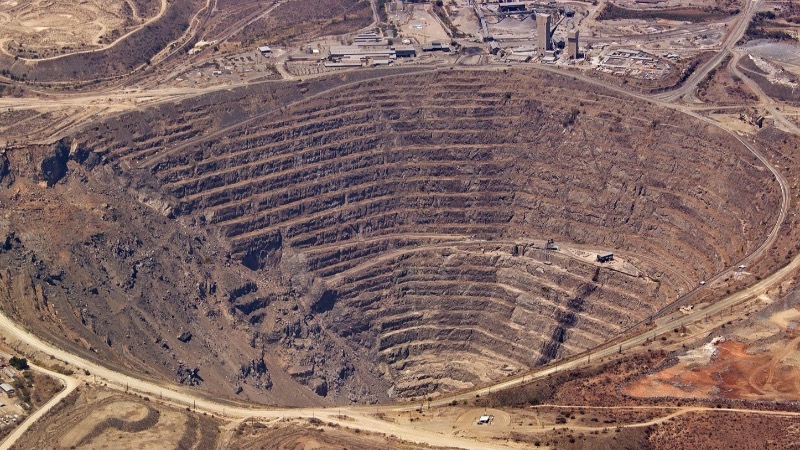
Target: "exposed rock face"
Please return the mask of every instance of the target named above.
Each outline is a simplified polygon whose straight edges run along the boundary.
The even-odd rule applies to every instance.
[[[290,99],[292,88],[247,99],[238,91],[210,106],[172,105],[114,120],[75,137],[74,147],[94,150],[80,158],[102,162],[89,173],[105,186],[131,185],[149,218],[163,220],[155,231],[178,230],[163,252],[155,239],[94,232],[74,248],[79,259],[102,253],[107,283],[134,300],[135,310],[120,309],[121,315],[154,314],[156,323],[170,323],[169,312],[179,304],[195,335],[184,347],[218,349],[230,334],[247,336],[248,347],[223,369],[212,357],[185,363],[251,396],[275,387],[266,397],[296,382],[306,386],[308,394],[336,402],[378,400],[386,395],[413,396],[468,386],[595,346],[643,319],[695,282],[746,254],[768,230],[780,199],[769,175],[736,140],[674,113],[545,75],[509,74],[499,81],[494,73],[452,72],[365,82],[334,90],[215,133],[223,125],[218,115],[262,98]],[[624,255],[644,276],[598,268],[569,254],[542,249],[548,237],[560,244],[612,250]],[[133,338],[109,330],[110,314],[89,307],[83,325],[99,336],[112,335],[112,351]],[[172,293],[145,298],[145,293],[178,284]],[[84,300],[64,297],[59,304],[76,306]],[[312,95],[328,80],[307,86]]]
[[[69,159],[69,148],[64,141],[60,141],[55,147],[54,154],[43,159],[41,165],[41,173],[42,177],[48,186],[53,186],[65,176],[67,172],[67,163]]]
[[[241,366],[239,378],[242,382],[251,384],[257,388],[262,389],[271,389],[273,385],[269,374],[267,366],[263,359],[253,359],[247,364]]]
[[[188,368],[181,364],[178,369],[176,374],[179,382],[182,384],[193,386],[197,386],[203,382],[203,380],[199,373],[199,368]]]
[[[5,151],[0,150],[0,186],[9,187],[14,181],[14,177],[11,171],[11,165],[7,155],[6,156]]]

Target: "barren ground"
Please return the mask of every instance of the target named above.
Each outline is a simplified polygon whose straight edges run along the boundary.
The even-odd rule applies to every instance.
[[[18,56],[31,59],[38,59],[85,50],[96,49],[141,26],[160,14],[162,6],[158,0],[118,1],[66,1],[53,3],[40,1],[24,2],[10,0],[0,3],[0,50],[12,56]]]
[[[15,448],[35,449],[54,448],[108,448],[123,445],[127,448],[167,449],[174,448],[203,449],[215,447],[220,435],[220,422],[201,415],[164,406],[146,399],[99,388],[84,387],[76,391],[41,420],[16,444]]]

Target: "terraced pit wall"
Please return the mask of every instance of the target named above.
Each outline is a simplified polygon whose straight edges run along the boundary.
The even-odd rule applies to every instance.
[[[77,144],[150,196],[157,196],[164,213],[198,232],[210,232],[229,244],[230,259],[253,273],[260,291],[230,297],[232,317],[257,337],[253,343],[281,357],[285,372],[321,395],[337,396],[337,386],[357,370],[366,370],[386,382],[364,387],[351,401],[389,386],[390,396],[411,396],[465,387],[598,345],[659,309],[698,281],[728,266],[757,247],[771,227],[779,205],[778,187],[766,169],[731,136],[677,113],[550,74],[446,71],[385,77],[323,91],[312,83],[301,88],[308,97],[252,119],[246,112],[232,120],[218,120],[237,106],[225,102],[187,112],[167,106],[149,112],[147,123],[133,115],[76,136]],[[537,248],[534,241],[553,238],[561,245],[622,252],[643,274],[637,278]],[[330,358],[339,348],[363,356],[357,361]],[[298,310],[288,315],[281,303],[288,297],[299,299]],[[236,100],[244,102],[275,101],[275,95]],[[155,128],[152,124],[169,123],[175,126]]]

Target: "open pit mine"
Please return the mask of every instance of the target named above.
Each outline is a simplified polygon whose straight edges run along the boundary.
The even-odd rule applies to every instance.
[[[474,386],[598,346],[644,320],[698,284],[752,252],[769,232],[781,201],[777,184],[761,162],[731,135],[694,118],[565,77],[538,71],[411,70],[341,74],[305,82],[279,82],[243,87],[114,115],[30,153],[43,162],[34,168],[20,152],[4,155],[5,178],[16,177],[16,192],[3,191],[1,202],[12,210],[0,223],[2,250],[0,269],[0,302],[4,310],[41,336],[87,358],[112,363],[142,377],[165,377],[224,397],[285,405],[367,403],[444,393]],[[596,254],[613,251],[614,262],[598,262]],[[36,182],[54,187],[37,191]]]

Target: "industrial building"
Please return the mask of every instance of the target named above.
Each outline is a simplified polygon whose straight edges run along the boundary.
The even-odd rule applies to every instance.
[[[518,55],[532,56],[536,56],[537,50],[536,46],[530,45],[521,45],[511,49],[511,53]]]
[[[614,260],[614,254],[611,252],[605,252],[597,255],[597,262],[604,263],[609,262]]]
[[[324,67],[329,68],[350,68],[363,67],[367,64],[367,60],[355,59],[344,59],[340,61],[328,61],[324,62]]]
[[[15,391],[13,387],[9,384],[7,383],[3,383],[1,384],[0,385],[0,389],[8,395],[12,395]]]
[[[388,65],[396,59],[397,55],[394,49],[387,47],[345,46],[332,46],[330,49],[330,60],[325,62],[324,66],[328,68],[347,68],[373,66]],[[406,50],[403,54],[407,54]]]
[[[431,44],[423,46],[423,51],[427,52],[436,51],[450,52],[450,47],[447,45],[440,42],[435,41],[431,43]]]
[[[401,46],[396,46],[392,48],[395,52],[395,56],[399,58],[404,57],[416,57],[416,50],[413,46],[409,45],[403,45]]]
[[[329,55],[323,66],[327,68],[347,68],[391,65],[398,58],[412,58],[417,56],[417,49],[412,45],[405,44],[409,40],[404,40],[404,45],[389,46],[374,33],[366,33],[357,36],[354,45],[346,45],[330,46]],[[433,50],[444,50],[438,47]],[[373,42],[376,38],[381,42]]]
[[[382,43],[382,39],[377,33],[373,32],[369,32],[367,33],[363,33],[356,36],[353,40],[353,45],[378,45]]]
[[[330,58],[335,59],[351,58],[358,59],[368,58],[385,59],[394,59],[396,55],[395,51],[387,47],[375,47],[353,46],[330,46]]]
[[[568,33],[567,40],[567,44],[568,58],[573,59],[579,59],[579,30],[574,30],[569,32]]]
[[[669,74],[671,69],[669,64],[661,62],[658,58],[639,50],[617,49],[606,55],[602,56],[600,62],[597,67],[597,70],[616,75],[625,76],[631,76],[644,79],[659,79]]]
[[[554,64],[557,62],[557,58],[556,53],[554,50],[549,50],[544,52],[541,58],[541,62],[549,64]]]
[[[536,14],[537,30],[537,39],[539,55],[544,56],[545,52],[552,50],[551,29],[551,14]]]
[[[526,6],[524,2],[509,2],[507,3],[503,3],[499,4],[499,12],[504,13],[524,12],[527,10]]]

